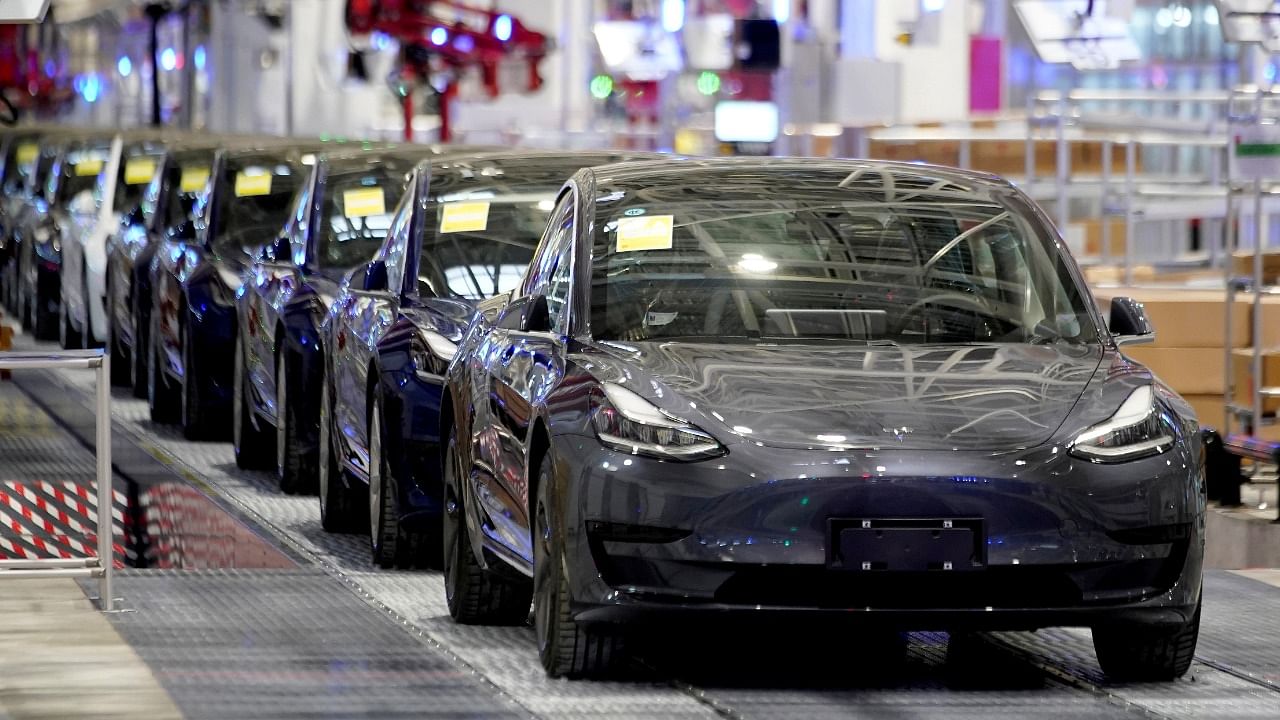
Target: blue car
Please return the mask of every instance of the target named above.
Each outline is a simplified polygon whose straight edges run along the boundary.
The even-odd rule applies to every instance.
[[[319,404],[321,365],[320,327],[347,271],[370,260],[385,239],[391,215],[416,164],[427,156],[470,151],[460,146],[412,146],[389,150],[374,150],[319,158],[297,198],[282,230],[249,271],[237,300],[238,327],[233,382],[233,432],[237,463],[243,468],[276,468],[283,492],[315,492],[319,438]]]
[[[180,422],[185,437],[202,440],[231,425],[232,393],[236,315],[235,300],[243,276],[263,246],[272,240],[285,223],[296,191],[310,173],[303,156],[314,157],[315,147],[301,143],[268,145],[247,149],[222,150],[215,156],[207,187],[194,207],[193,234],[179,233],[163,239],[151,263],[150,280],[152,295],[149,329],[148,396],[151,418],[154,422]]]
[[[325,328],[325,374],[321,385],[320,500],[323,527],[330,532],[355,532],[368,525],[373,561],[383,567],[439,564],[441,511],[439,414],[444,373],[480,302],[516,287],[543,232],[555,195],[566,179],[582,167],[650,156],[645,154],[513,152],[429,161],[419,166],[410,180],[383,245],[372,261],[349,274],[329,312]]]
[[[171,143],[150,183],[143,192],[142,201],[123,217],[120,227],[107,241],[106,291],[105,304],[107,319],[108,346],[111,350],[113,383],[131,385],[136,398],[146,398],[151,302],[150,265],[166,238],[176,243],[195,240],[192,212],[199,197],[206,189],[209,172],[218,149],[211,138]]]

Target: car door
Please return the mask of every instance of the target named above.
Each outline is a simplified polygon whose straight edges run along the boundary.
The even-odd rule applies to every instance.
[[[274,242],[263,249],[249,274],[245,295],[247,300],[245,311],[246,333],[250,351],[246,370],[259,398],[259,408],[269,417],[276,417],[276,384],[275,380],[276,330],[281,310],[293,295],[301,281],[300,269],[295,262],[294,247],[305,246],[310,229],[315,182],[314,170],[312,176],[304,183],[295,196],[287,222]]]
[[[481,487],[480,501],[490,517],[492,537],[520,558],[532,563],[529,503],[529,478],[537,473],[537,468],[526,468],[527,451],[536,412],[546,390],[554,386],[563,372],[563,346],[569,331],[569,300],[575,253],[574,233],[576,213],[573,192],[563,195],[551,217],[523,285],[505,311],[485,346],[485,376],[488,381],[488,427],[481,431],[483,448],[476,457],[485,457],[492,469],[488,487]],[[522,329],[520,318],[537,298],[546,298],[551,332]]]
[[[368,477],[368,392],[370,380],[368,373],[379,340],[396,318],[407,250],[412,238],[413,210],[417,181],[410,181],[390,226],[386,242],[374,259],[385,263],[387,280],[386,288],[368,290],[363,287],[362,271],[358,268],[343,299],[334,341],[339,357],[334,360],[336,405],[334,413],[345,449],[345,459],[351,467],[364,477]]]

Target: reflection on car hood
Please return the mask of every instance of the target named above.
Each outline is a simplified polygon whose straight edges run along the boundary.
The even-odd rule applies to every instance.
[[[609,358],[592,353],[592,371],[599,379],[625,383],[672,412],[698,422],[717,434],[734,433],[749,441],[784,447],[895,447],[905,449],[999,450],[1034,446],[1047,441],[1062,424],[1094,374],[1103,354],[1100,346],[1054,344],[1034,346],[1021,344],[862,346],[666,343],[596,344]]]

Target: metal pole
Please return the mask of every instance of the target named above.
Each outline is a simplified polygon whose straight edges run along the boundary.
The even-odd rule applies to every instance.
[[[1238,229],[1234,181],[1231,171],[1230,158],[1230,144],[1225,152],[1227,165],[1226,202],[1222,241],[1225,259],[1223,266],[1223,274],[1226,291],[1224,314],[1224,412],[1222,437],[1229,437],[1235,414],[1230,407],[1234,401],[1233,343],[1232,322],[1234,310],[1235,294],[1234,270],[1232,256],[1234,248],[1238,243],[1235,233]]]
[[[1057,120],[1056,174],[1057,196],[1057,219],[1060,234],[1066,237],[1069,220],[1069,205],[1067,185],[1070,169],[1069,145],[1066,136],[1066,105],[1064,100],[1059,103],[1059,110]]]
[[[1263,326],[1261,309],[1263,260],[1262,256],[1263,228],[1263,212],[1262,179],[1259,177],[1254,179],[1254,214],[1253,223],[1254,235],[1253,260],[1252,359],[1252,416],[1251,433],[1256,435],[1261,427],[1263,418],[1262,397],[1259,391],[1263,384],[1261,344]]]
[[[113,538],[114,526],[112,514],[113,500],[111,465],[110,398],[110,351],[104,351],[97,372],[96,405],[96,443],[98,495],[98,554],[102,569],[99,585],[99,606],[101,610],[109,612],[114,610],[114,600],[112,583],[114,566]]]
[[[1110,260],[1112,254],[1111,235],[1111,225],[1107,207],[1112,167],[1113,141],[1109,138],[1102,141],[1103,160],[1101,170],[1101,206],[1100,210],[1101,222],[1101,255],[1104,263]]]
[[[1036,104],[1034,91],[1028,95],[1026,120],[1027,126],[1027,133],[1024,152],[1025,180],[1027,191],[1031,193],[1031,187],[1035,180],[1035,110]]]
[[[1125,161],[1126,165],[1125,178],[1125,254],[1124,280],[1126,285],[1133,285],[1133,256],[1135,244],[1134,194],[1136,155],[1136,144],[1131,136],[1126,139]]]

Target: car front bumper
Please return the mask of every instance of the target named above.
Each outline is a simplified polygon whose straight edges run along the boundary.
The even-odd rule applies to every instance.
[[[700,463],[671,463],[624,455],[579,435],[557,439],[557,481],[564,484],[566,540],[575,613],[583,622],[618,622],[683,613],[856,614],[918,630],[965,626],[1022,629],[1053,625],[1094,625],[1128,617],[1139,622],[1183,622],[1198,603],[1203,559],[1204,495],[1198,444],[1180,443],[1164,455],[1121,465],[1098,465],[1072,458],[1060,447],[999,454],[861,451],[833,452],[754,447]],[[975,565],[961,569],[882,570],[843,566],[833,556],[838,529],[868,519],[920,521],[951,519],[975,524]]]

